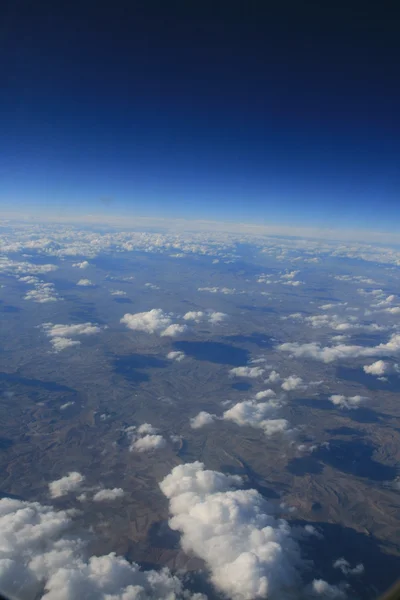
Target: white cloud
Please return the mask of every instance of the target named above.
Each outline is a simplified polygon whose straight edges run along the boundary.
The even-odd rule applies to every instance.
[[[281,275],[281,279],[285,279],[290,280],[294,279],[296,276],[300,271],[298,270],[294,270],[285,274]]]
[[[229,316],[225,313],[221,312],[210,312],[208,315],[209,322],[212,324],[216,324],[225,321],[228,317]]]
[[[183,550],[188,553],[193,553],[204,560],[211,574],[211,579],[216,588],[228,597],[237,600],[246,600],[269,597],[284,600],[291,598],[300,582],[298,572],[301,561],[298,543],[293,539],[289,524],[281,519],[276,519],[268,513],[270,506],[256,490],[231,489],[241,484],[241,478],[204,469],[203,463],[197,463],[178,465],[160,484],[161,490],[169,500],[171,517],[169,524],[172,529],[181,533],[181,542]]]
[[[152,434],[157,434],[158,432],[157,428],[156,428],[149,423],[143,423],[137,428],[137,432],[141,435]]]
[[[91,335],[96,334],[102,332],[100,327],[89,322],[86,323],[71,325],[56,324],[48,323],[43,324],[43,328],[49,337],[62,337],[80,335]]]
[[[61,299],[56,292],[54,284],[40,282],[35,284],[35,288],[28,291],[24,297],[25,300],[30,300],[39,303],[55,302]]]
[[[81,345],[81,342],[77,340],[72,340],[71,338],[61,337],[54,337],[49,341],[52,345],[54,350],[57,352],[67,349],[67,348]]]
[[[130,449],[132,451],[142,452],[146,452],[161,449],[165,447],[166,443],[165,439],[160,435],[146,435],[136,440],[131,444]]]
[[[169,336],[167,337],[175,337],[187,331],[187,327],[186,325],[176,324],[171,324],[164,330],[159,334],[163,337]]]
[[[292,343],[285,343],[278,346],[278,350],[288,352],[293,356],[297,358],[308,357],[328,363],[347,358],[366,357],[370,357],[384,355],[397,355],[400,351],[400,334],[393,334],[387,343],[382,343],[376,346],[368,347],[353,345],[340,344],[330,347],[323,347],[318,343],[314,342],[302,344],[296,342]]]
[[[112,501],[122,497],[126,494],[122,488],[115,488],[109,489],[105,488],[95,493],[93,497],[93,501],[98,502],[103,502]]]
[[[183,319],[186,320],[192,320],[198,323],[202,321],[206,316],[206,314],[202,311],[189,311],[183,315]]]
[[[364,372],[371,375],[381,376],[387,373],[390,368],[390,364],[387,362],[382,360],[378,360],[370,365],[365,365],[363,368]]]
[[[291,280],[283,282],[283,285],[289,285],[295,287],[297,287],[304,284],[304,282],[297,280]]]
[[[347,598],[347,594],[345,590],[345,586],[341,585],[341,586],[332,585],[324,580],[320,579],[314,579],[310,587],[310,592],[313,597],[321,597],[325,600],[344,600]]]
[[[256,393],[255,398],[257,400],[259,400],[267,398],[272,398],[276,396],[276,394],[273,390],[269,389],[262,391]]]
[[[80,268],[81,269],[85,269],[90,266],[90,264],[86,259],[85,261],[74,263],[73,262],[72,267]]]
[[[236,404],[223,413],[223,419],[231,421],[241,426],[248,426],[262,429],[265,435],[269,436],[278,433],[283,433],[289,429],[289,424],[287,420],[275,418],[277,411],[282,405],[278,400],[272,400],[262,403],[258,403],[252,400],[248,400]]]
[[[231,376],[241,377],[256,378],[261,376],[265,371],[265,369],[258,367],[240,366],[242,367],[236,367],[232,368],[229,372]]]
[[[167,355],[167,359],[172,360],[174,360],[178,362],[181,362],[185,357],[186,356],[184,352],[180,351],[170,351]]]
[[[60,406],[60,410],[65,410],[71,406],[75,404],[75,402],[73,401],[69,401],[65,403]]]
[[[18,280],[21,282],[28,284],[34,284],[39,283],[40,280],[37,277],[33,276],[24,276],[22,277],[18,277]]]
[[[83,475],[75,471],[76,472],[71,472],[66,476],[54,481],[49,484],[49,489],[51,498],[57,498],[65,495],[72,492],[79,490],[85,479]]]
[[[110,292],[110,294],[113,296],[126,296],[127,294],[128,293],[122,290],[115,290]]]
[[[216,418],[216,416],[205,411],[200,411],[195,417],[190,419],[190,423],[192,428],[194,429],[198,429],[206,425],[213,423]]]
[[[76,527],[72,521],[73,511],[57,510],[50,506],[44,506],[36,502],[27,502],[3,497],[0,501],[0,543],[1,547],[0,574],[1,591],[7,596],[24,600],[40,597],[44,600],[73,600],[81,598],[101,600],[164,600],[169,599],[184,600],[206,600],[200,595],[192,595],[183,588],[181,581],[166,569],[158,571],[142,571],[136,563],[130,563],[124,558],[113,553],[101,556],[87,556],[85,543],[77,536]]]
[[[297,376],[291,375],[284,379],[284,380],[281,386],[283,390],[287,391],[291,391],[304,387],[302,378]]]
[[[364,573],[364,566],[361,562],[351,569],[350,564],[347,560],[342,557],[333,562],[333,567],[340,570],[345,575],[360,575]]]
[[[347,396],[341,395],[335,394],[337,395],[331,395],[329,399],[336,406],[340,408],[355,409],[359,408],[361,404],[368,400],[368,398],[359,395],[351,396]]]
[[[235,288],[221,287],[199,287],[198,290],[199,291],[207,292],[212,293],[221,293],[227,295],[236,293],[236,289]]]
[[[131,314],[127,313],[121,318],[120,322],[126,325],[130,329],[137,331],[141,331],[149,334],[160,333],[171,325],[172,320],[170,316],[162,311],[162,309],[152,309],[152,310],[145,312]]]
[[[273,369],[266,380],[264,380],[264,383],[277,383],[281,380],[281,376],[280,375],[277,371],[274,370]]]
[[[205,312],[203,311],[189,311],[183,315],[183,319],[187,321],[193,321],[199,323],[204,321],[208,321],[212,324],[216,324],[221,322],[227,319],[228,315],[224,313],[220,312],[210,311]]]
[[[86,278],[83,278],[79,280],[76,285],[79,286],[85,286],[87,287],[92,286],[94,285],[91,280],[90,280]]]

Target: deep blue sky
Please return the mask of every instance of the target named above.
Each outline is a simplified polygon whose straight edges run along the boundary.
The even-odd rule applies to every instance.
[[[0,208],[14,210],[25,207],[53,212],[63,205],[71,210],[165,216],[177,216],[294,224],[322,224],[397,229],[400,217],[400,33],[400,9],[397,3],[314,2],[292,1],[181,1],[49,1],[5,0],[0,13],[0,82]]]

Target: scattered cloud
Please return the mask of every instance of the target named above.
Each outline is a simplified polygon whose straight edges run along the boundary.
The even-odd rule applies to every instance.
[[[163,330],[160,334],[161,336],[166,337],[175,337],[186,332],[187,331],[187,327],[186,325],[176,324],[177,323],[169,325],[165,330]]]
[[[34,289],[28,291],[24,297],[25,300],[30,300],[39,303],[43,303],[54,302],[59,300],[63,300],[61,299],[56,291],[53,283],[46,283],[40,282],[35,284]]]
[[[198,291],[202,292],[217,293],[221,293],[227,295],[233,294],[237,293],[235,288],[221,287],[200,287],[199,286]]]
[[[131,444],[130,449],[132,451],[143,452],[147,452],[164,448],[166,444],[165,440],[162,435],[156,434],[158,435],[146,435],[136,440]]]
[[[65,403],[60,406],[60,410],[65,410],[71,406],[72,406],[76,403],[73,401],[69,401]]]
[[[283,404],[276,400],[270,400],[261,404],[251,400],[247,400],[236,404],[223,413],[223,419],[231,421],[241,426],[248,426],[262,429],[264,433],[268,436],[288,431],[289,427],[289,422],[285,419],[275,418],[277,411]]]
[[[206,425],[213,423],[216,418],[216,416],[205,411],[201,411],[195,417],[190,419],[190,424],[192,428],[193,429],[197,429],[201,428]]]
[[[49,341],[52,345],[54,350],[57,352],[64,350],[71,347],[75,347],[81,345],[81,342],[77,340],[72,340],[71,338],[61,337],[54,337]]]
[[[93,499],[94,502],[106,502],[115,500],[124,496],[126,494],[122,488],[115,488],[109,489],[105,488],[100,490],[94,494]]]
[[[170,326],[172,320],[170,316],[162,311],[162,309],[153,309],[149,311],[134,314],[126,313],[120,322],[126,325],[130,329],[137,331],[140,331],[151,334],[158,333]]]
[[[91,335],[96,334],[102,332],[100,327],[89,322],[79,324],[69,325],[46,323],[42,326],[46,333],[50,337],[62,337],[80,335]]]
[[[90,280],[86,278],[83,278],[79,280],[76,285],[79,286],[84,286],[89,287],[94,286],[93,282]]]
[[[132,452],[148,452],[164,448],[166,445],[166,440],[162,435],[158,434],[158,430],[149,423],[145,423],[136,428],[135,426],[131,426],[125,429],[125,431],[131,442],[129,450]]]
[[[265,369],[258,367],[240,366],[242,367],[236,367],[232,368],[229,372],[231,376],[236,377],[240,377],[257,378],[263,375]]]
[[[359,395],[351,396],[347,396],[341,395],[335,394],[337,395],[331,395],[329,399],[334,405],[340,408],[351,409],[356,409],[360,407],[364,403],[369,399]]]
[[[167,359],[172,360],[176,360],[174,361],[180,362],[184,359],[186,355],[184,352],[180,351],[170,351],[167,355]]]
[[[193,321],[197,323],[207,321],[212,324],[216,324],[221,322],[227,319],[228,315],[224,313],[220,312],[210,311],[189,311],[182,316],[185,321]]]
[[[255,399],[257,400],[261,400],[267,398],[272,398],[276,396],[276,394],[272,389],[269,389],[261,391],[257,393],[256,392]]]
[[[122,290],[114,290],[109,293],[113,296],[126,296],[127,294],[127,292]]]
[[[73,263],[72,266],[77,268],[84,269],[88,268],[90,265],[90,264],[87,260],[83,260],[85,261]]]
[[[365,569],[362,563],[357,564],[355,567],[351,568],[349,563],[346,559],[342,557],[333,562],[333,567],[340,570],[345,575],[360,575],[364,573]]]
[[[303,380],[302,378],[294,375],[291,375],[284,379],[282,384],[281,385],[282,389],[286,391],[292,391],[304,387]]]
[[[363,368],[364,372],[371,375],[382,376],[386,374],[390,369],[390,365],[387,361],[379,360],[369,365],[365,365]]]
[[[331,347],[322,347],[319,343],[315,342],[300,344],[296,342],[280,344],[277,349],[289,353],[294,357],[299,358],[307,357],[327,363],[348,358],[365,357],[370,357],[384,355],[397,355],[400,351],[400,334],[392,334],[387,343],[382,343],[376,346],[369,347],[354,345],[338,344]]]
[[[63,496],[69,493],[78,491],[81,487],[85,479],[83,475],[78,472],[74,471],[63,477],[57,480],[52,481],[49,485],[50,497],[53,498],[58,498]]]

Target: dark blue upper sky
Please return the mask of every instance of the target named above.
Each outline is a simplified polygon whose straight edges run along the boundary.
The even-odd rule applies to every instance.
[[[53,212],[63,205],[74,211],[94,211],[145,215],[198,217],[263,222],[397,228],[400,216],[399,184],[400,134],[400,9],[396,3],[275,1],[151,1],[50,1],[6,0],[2,5],[0,19],[1,82],[0,111],[1,151],[0,174],[0,201],[3,208],[29,207]]]

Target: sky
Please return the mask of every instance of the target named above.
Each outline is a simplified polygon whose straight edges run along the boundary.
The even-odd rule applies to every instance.
[[[266,1],[122,1],[6,1],[0,10],[1,92],[0,103],[0,212],[10,210],[34,214],[93,214],[207,219],[267,224],[397,230],[400,216],[400,79],[397,74],[400,55],[400,16],[395,3]]]

